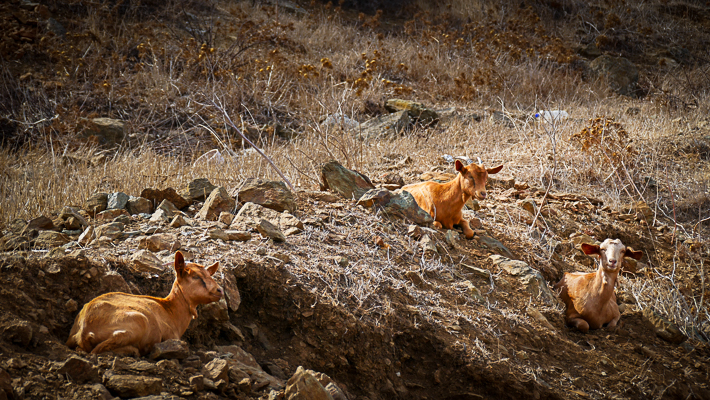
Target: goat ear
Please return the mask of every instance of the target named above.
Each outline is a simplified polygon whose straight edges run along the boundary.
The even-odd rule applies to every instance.
[[[635,259],[635,260],[639,260],[643,257],[643,253],[642,251],[638,251],[632,250],[634,249],[630,247],[626,247],[625,257],[629,257]]]
[[[457,159],[455,162],[455,170],[459,172],[461,172],[462,171],[464,167],[463,163],[459,160]]]
[[[177,276],[181,276],[183,274],[185,267],[185,263],[184,258],[181,252],[180,251],[176,251],[175,256],[174,266]]]
[[[496,174],[501,171],[504,165],[502,164],[497,167],[492,168],[488,169],[487,168],[487,173],[490,174]]]
[[[593,245],[586,243],[582,243],[581,247],[582,247],[583,252],[588,255],[599,254],[600,254],[600,249],[599,245]]]
[[[206,268],[207,272],[212,276],[217,270],[219,266],[219,262],[215,262],[214,264],[209,267]]]

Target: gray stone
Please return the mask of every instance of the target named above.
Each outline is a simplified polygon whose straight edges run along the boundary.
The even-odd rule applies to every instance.
[[[177,228],[187,225],[188,225],[188,223],[183,215],[176,215],[170,223],[170,227]]]
[[[511,259],[515,259],[516,257],[508,248],[499,241],[491,237],[485,235],[481,235],[479,239],[480,243],[486,246],[493,251]]]
[[[108,193],[95,193],[87,199],[82,208],[87,211],[92,217],[101,212],[106,210],[108,202]]]
[[[493,255],[489,257],[493,263],[513,276],[517,277],[526,288],[531,295],[541,297],[546,303],[551,304],[555,302],[555,297],[540,272],[532,268],[526,263],[522,261],[514,260],[498,255]]]
[[[619,94],[633,97],[637,89],[637,85],[639,78],[638,68],[630,61],[623,57],[616,57],[606,54],[593,60],[589,65],[593,77],[605,79],[612,90]]]
[[[225,273],[223,281],[221,285],[224,291],[229,309],[234,312],[238,309],[241,303],[241,298],[240,293],[237,286],[236,279],[232,273]]]
[[[324,190],[332,190],[347,199],[359,199],[369,190],[375,188],[368,177],[358,172],[346,168],[336,161],[330,161],[320,166],[321,172],[322,185]]]
[[[122,398],[132,398],[159,394],[163,391],[162,379],[155,377],[147,377],[136,375],[118,375],[109,370],[104,375],[104,383],[107,389],[113,394]]]
[[[161,210],[163,210],[168,218],[171,218],[176,215],[180,214],[180,213],[179,209],[169,200],[165,199],[156,207],[156,211]]]
[[[376,207],[382,210],[389,216],[393,216],[406,219],[420,225],[426,225],[433,222],[433,218],[429,214],[419,207],[412,195],[405,190],[399,189],[393,192],[386,189],[378,188],[380,189],[373,189],[367,192],[359,199],[357,204],[367,208]]]
[[[419,242],[421,246],[424,254],[427,255],[438,254],[438,251],[434,242],[428,234],[424,234]]]
[[[199,201],[203,200],[211,194],[216,187],[210,183],[208,179],[204,178],[199,178],[201,179],[196,179],[190,182],[180,193],[181,196],[190,202]]]
[[[115,192],[108,195],[107,208],[108,210],[115,209],[125,209],[127,203],[129,199],[128,195],[122,192]]]
[[[124,121],[108,118],[95,118],[91,120],[85,120],[80,121],[81,135],[93,142],[107,148],[112,148],[122,143],[126,137]]]
[[[643,315],[645,319],[652,327],[657,336],[666,341],[675,344],[683,343],[688,338],[675,325],[650,308],[650,307],[643,310]]]
[[[70,358],[63,362],[59,363],[55,363],[57,369],[56,373],[69,377],[74,382],[81,384],[88,382],[100,382],[99,369],[86,359],[75,355],[71,355]]]
[[[151,214],[153,211],[153,203],[148,199],[143,197],[139,197],[131,196],[127,202],[126,208],[131,215],[140,214]]]
[[[171,339],[155,344],[150,353],[149,358],[156,361],[167,359],[174,359],[181,360],[187,358],[190,352],[187,343],[178,339]]]
[[[281,230],[285,231],[291,228],[295,228],[299,230],[303,230],[304,226],[300,220],[286,211],[280,213],[253,203],[245,203],[241,208],[233,220],[229,230],[244,230],[248,228],[256,229],[261,219],[266,219]]]
[[[209,221],[215,221],[221,212],[232,212],[236,206],[236,201],[229,195],[224,187],[219,187],[214,189],[205,202],[202,208],[195,217]]]
[[[277,227],[267,220],[261,219],[256,227],[259,232],[266,237],[270,238],[276,242],[286,242],[286,237]]]
[[[175,235],[166,233],[156,234],[144,237],[139,240],[139,249],[145,249],[154,252],[158,252],[164,250],[170,250],[173,246],[177,239]],[[179,248],[181,244],[177,243],[176,247]]]
[[[385,108],[390,112],[406,111],[412,120],[424,124],[429,124],[439,119],[439,116],[437,112],[421,103],[408,100],[394,99],[388,99],[385,104]]]
[[[214,228],[210,230],[209,230],[208,234],[211,239],[219,239],[225,241],[229,241],[230,239],[229,235],[223,230],[218,228]]]
[[[32,341],[33,337],[33,330],[31,325],[28,321],[12,320],[2,327],[2,337],[8,342],[15,343],[24,348],[28,348]]]
[[[228,230],[224,232],[228,235],[228,240],[233,241],[250,241],[252,236],[250,232],[238,230]]]
[[[407,111],[400,111],[389,114],[384,114],[360,124],[360,131],[357,135],[358,138],[363,140],[384,139],[394,139],[400,136],[403,131],[411,125],[411,120]]]
[[[59,217],[65,220],[65,221],[69,221],[70,218],[74,218],[78,224],[71,224],[71,228],[66,224],[67,229],[83,229],[85,227],[89,226],[88,221],[81,215],[72,207],[64,207],[60,213]]]
[[[243,203],[250,202],[281,212],[287,210],[292,214],[296,209],[296,204],[295,197],[291,191],[283,181],[269,181],[252,178],[246,181],[238,190],[231,194],[238,196],[239,201]]]

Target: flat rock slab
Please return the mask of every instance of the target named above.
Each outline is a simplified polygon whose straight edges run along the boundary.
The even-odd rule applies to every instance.
[[[286,210],[293,214],[296,209],[296,201],[294,195],[284,182],[280,181],[272,181],[250,178],[239,188],[232,193],[243,203],[249,202],[261,205],[279,212]]]
[[[550,304],[555,301],[555,297],[540,272],[534,269],[525,262],[518,260],[514,260],[498,255],[493,255],[489,257],[493,263],[513,276],[517,277],[531,295],[541,297],[546,303]]]

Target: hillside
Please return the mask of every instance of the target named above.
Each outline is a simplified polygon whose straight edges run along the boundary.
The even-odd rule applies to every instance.
[[[316,379],[323,399],[630,398],[710,398],[710,324],[707,262],[710,257],[710,8],[704,2],[450,1],[439,7],[424,1],[373,2],[95,2],[14,0],[0,5],[0,134],[0,399],[50,398],[277,399],[314,398],[303,386]],[[164,297],[173,283],[173,253],[179,249],[191,261],[222,266],[216,278],[228,294],[226,300],[203,307],[173,352],[137,358],[70,350],[64,345],[77,312],[95,296],[112,290]],[[417,219],[416,212],[363,202],[360,195],[376,185],[384,197],[408,183],[453,178],[455,158],[504,166],[500,174],[488,176],[488,197],[466,205],[476,236],[467,241],[460,230],[437,230]],[[597,259],[584,254],[579,246],[616,237],[645,255],[638,263],[626,260],[615,289],[622,316],[620,326],[581,333],[564,325],[564,305],[550,289],[568,271],[595,271]],[[565,110],[564,118],[546,120],[544,110]],[[273,222],[285,240],[262,227],[261,219]],[[211,198],[219,191],[230,206],[222,209]],[[335,164],[339,179],[328,180]],[[339,185],[360,185],[353,193]]]

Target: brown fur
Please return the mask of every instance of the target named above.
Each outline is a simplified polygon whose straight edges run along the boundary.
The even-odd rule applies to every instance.
[[[471,239],[474,235],[467,220],[463,219],[462,208],[472,196],[483,200],[486,196],[486,184],[488,175],[497,173],[502,169],[503,165],[490,169],[486,169],[481,165],[473,163],[465,167],[461,161],[456,160],[455,167],[458,174],[454,179],[446,183],[440,183],[428,181],[404,186],[403,190],[408,191],[412,195],[419,206],[434,218],[434,226],[438,229],[453,229],[454,225],[458,225],[462,228],[466,238]]]
[[[642,252],[623,245],[620,240],[607,239],[600,245],[582,244],[582,250],[589,255],[594,254],[599,255],[599,266],[597,271],[592,273],[575,272],[571,273],[565,273],[563,277],[554,287],[560,291],[560,297],[566,305],[566,324],[572,326],[583,332],[587,332],[590,329],[598,329],[606,325],[610,328],[614,328],[621,317],[614,292],[616,280],[625,256],[638,260],[643,256]]]
[[[147,354],[156,343],[171,339],[179,339],[185,332],[191,320],[197,316],[196,306],[220,300],[224,292],[211,276],[218,270],[219,262],[207,268],[201,265],[192,263],[186,264],[182,254],[178,251],[175,255],[175,263],[176,279],[168,296],[164,298],[134,295],[116,292],[103,294],[86,304],[77,316],[66,344],[71,348],[78,347],[85,351],[97,354],[108,351],[136,356]]]

